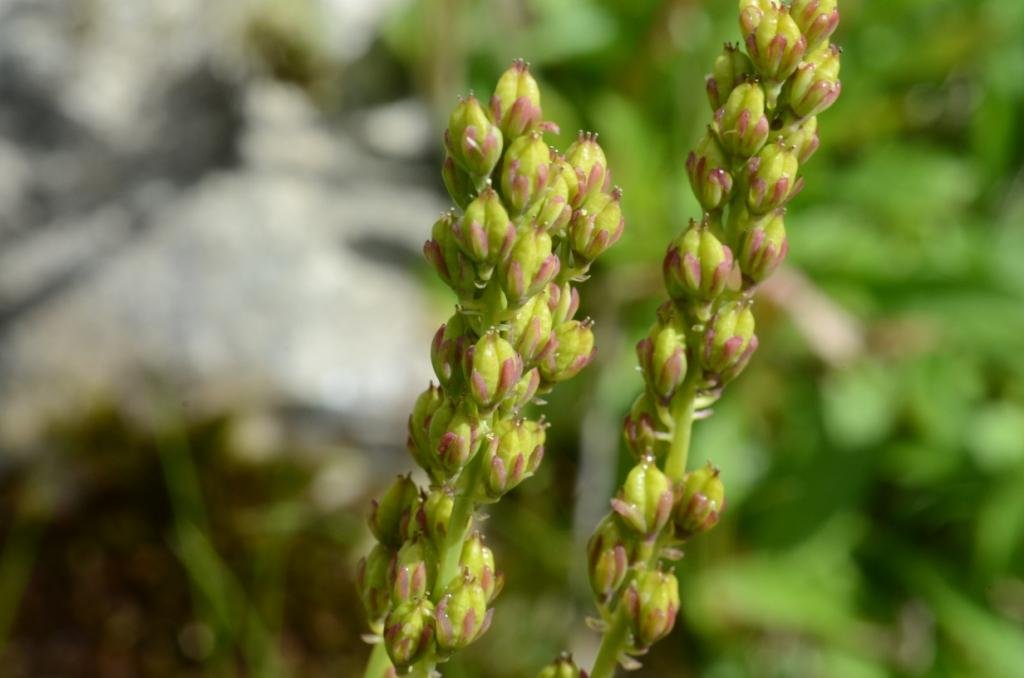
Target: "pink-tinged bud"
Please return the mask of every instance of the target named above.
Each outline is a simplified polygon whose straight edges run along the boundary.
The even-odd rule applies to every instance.
[[[457,403],[446,399],[444,403],[432,416],[429,430],[431,463],[427,471],[436,469],[442,472],[444,477],[451,477],[457,474],[478,450],[480,441],[478,418],[474,409],[467,400]]]
[[[624,438],[628,447],[636,459],[641,459],[649,455],[660,457],[665,450],[667,445],[663,437],[666,432],[665,426],[658,415],[655,404],[650,401],[648,395],[644,392],[634,402],[624,421]]]
[[[367,556],[359,561],[356,576],[357,586],[371,627],[378,630],[389,610],[391,598],[390,573],[390,566],[395,555],[392,550],[381,544],[376,544]]]
[[[461,389],[462,373],[461,368],[465,351],[470,340],[468,336],[468,327],[462,315],[458,312],[450,318],[448,322],[440,327],[435,334],[431,344],[431,362],[440,383],[446,392],[455,392]]]
[[[760,75],[768,81],[780,83],[792,74],[807,48],[807,41],[791,16],[786,6],[767,0],[740,0],[740,27],[751,60]]]
[[[485,469],[485,481],[488,498],[498,499],[534,473],[542,460],[544,452],[545,433],[544,426],[536,421],[521,419],[499,421],[495,426],[491,444],[486,448]]]
[[[504,415],[516,415],[520,410],[531,402],[536,395],[541,381],[539,369],[535,367],[526,371],[507,398],[502,404],[501,413]]]
[[[480,407],[486,410],[494,408],[509,394],[523,374],[523,360],[509,342],[499,336],[497,332],[491,331],[479,339],[476,344],[467,349],[464,358],[464,373],[469,394]]]
[[[742,235],[738,262],[746,283],[750,285],[756,285],[771,275],[783,261],[788,251],[788,243],[784,223],[784,210],[778,209],[751,225]]]
[[[399,604],[390,610],[385,620],[383,637],[386,650],[393,665],[399,672],[404,673],[412,665],[428,654],[433,647],[434,617],[434,606],[429,599],[424,597]]]
[[[838,78],[840,67],[840,49],[834,45],[827,45],[817,50],[801,63],[787,85],[789,106],[797,116],[804,117],[815,115],[827,109],[834,103],[841,93],[841,83]]]
[[[455,581],[437,603],[434,615],[437,645],[442,652],[453,652],[469,645],[484,633],[490,625],[491,613],[487,608],[487,594],[475,577],[468,573]]]
[[[663,274],[666,288],[671,298],[680,302],[691,301],[706,303],[722,294],[724,290],[733,267],[733,255],[730,249],[719,241],[711,232],[706,222],[698,223],[691,220],[688,230],[671,242],[663,263]]]
[[[452,489],[446,486],[435,486],[428,492],[422,502],[416,517],[420,532],[431,541],[432,545],[436,549],[441,547],[450,528],[451,517],[454,506],[454,499]]]
[[[397,557],[392,560],[389,572],[393,602],[397,604],[423,597],[432,587],[436,572],[437,555],[429,541],[421,537],[405,542],[398,552]]]
[[[609,189],[611,180],[606,157],[603,150],[597,142],[598,135],[594,133],[581,131],[566,153],[566,159],[574,170],[577,178],[577,188],[573,203],[575,207],[582,205],[587,199],[601,192],[605,192]]]
[[[462,253],[454,236],[454,227],[456,220],[454,213],[450,212],[442,216],[432,227],[432,238],[424,243],[424,256],[434,268],[443,282],[461,297],[472,296],[476,290],[477,280],[477,271],[471,260]]]
[[[610,193],[597,193],[586,200],[581,207],[574,212],[568,230],[569,242],[574,253],[585,262],[591,262],[607,249],[616,243],[621,236],[624,228],[624,219],[620,205],[621,190],[617,188]]]
[[[487,112],[472,94],[460,100],[450,117],[448,127],[444,135],[445,146],[448,152],[458,165],[469,174],[475,185],[479,186],[492,172],[501,156],[503,145],[502,131],[492,122]]]
[[[798,177],[799,164],[795,151],[780,139],[766,145],[758,155],[750,159],[747,165],[748,177],[748,187],[747,206],[753,214],[765,214],[783,206],[803,188],[802,178]]]
[[[740,50],[738,45],[726,43],[723,52],[715,61],[712,72],[706,78],[706,88],[710,104],[713,111],[718,109],[725,103],[735,86],[754,74],[754,68],[748,57]]]
[[[568,282],[560,285],[551,282],[548,287],[547,302],[552,314],[552,322],[556,326],[573,319],[580,303],[578,291]]]
[[[670,400],[685,378],[687,370],[686,345],[686,334],[674,323],[657,323],[648,335],[638,343],[636,349],[639,363],[648,387],[652,393],[666,403]]]
[[[539,360],[539,368],[543,379],[550,384],[567,380],[577,375],[593,358],[595,354],[594,339],[591,321],[587,320],[581,322],[573,320],[558,325],[552,334]]]
[[[552,253],[552,241],[550,235],[539,229],[525,228],[520,230],[508,258],[499,268],[498,280],[512,307],[518,307],[545,288],[557,275],[560,265],[559,257]]]
[[[737,376],[749,360],[758,343],[754,331],[755,327],[753,315],[747,303],[741,302],[730,302],[722,307],[714,316],[705,331],[701,353],[701,362],[706,371],[719,377],[723,383]]]
[[[570,164],[565,155],[555,152],[551,163],[549,181],[554,181],[557,177],[564,181],[567,189],[567,198],[571,206],[577,204],[580,187],[580,181],[575,168]]]
[[[717,110],[714,117],[722,147],[727,152],[735,156],[746,158],[754,155],[763,147],[769,136],[770,124],[765,112],[765,95],[761,85],[754,82],[743,82],[734,88],[724,105]]]
[[[539,86],[530,73],[528,65],[522,59],[518,59],[500,76],[491,100],[491,111],[507,140],[533,130],[540,122],[542,113]]]
[[[476,188],[473,178],[457,164],[451,154],[446,153],[442,168],[442,178],[445,186],[451,198],[460,208],[464,208],[469,204],[476,192]]]
[[[396,548],[415,533],[417,527],[414,518],[419,507],[420,496],[419,489],[410,476],[399,476],[379,500],[373,500],[368,523],[371,531],[380,543]]]
[[[719,208],[729,196],[733,185],[733,179],[728,170],[729,162],[710,128],[693,151],[689,153],[686,162],[686,168],[692,190],[705,211],[710,212]]]
[[[509,146],[505,155],[501,173],[501,184],[502,196],[513,215],[517,216],[523,213],[539,198],[547,184],[553,154],[537,131],[517,138]]]
[[[505,258],[510,250],[515,238],[516,231],[507,214],[496,192],[489,185],[467,206],[464,215],[453,224],[453,234],[456,242],[464,254],[477,265],[492,267]]]
[[[685,539],[709,530],[718,522],[720,514],[725,506],[724,486],[720,478],[720,471],[709,461],[704,467],[687,473],[679,487],[674,514],[674,519],[678,535]]]
[[[617,497],[612,500],[612,508],[622,518],[623,522],[641,535],[648,537],[654,536],[664,527],[670,516],[673,503],[673,494],[670,480],[658,467],[653,457],[649,456],[643,458],[629,473]]]
[[[588,542],[588,570],[591,587],[599,605],[605,605],[617,594],[627,575],[636,550],[636,537],[623,527],[615,515],[610,514],[603,519]]]
[[[526,366],[533,365],[546,345],[553,327],[552,313],[549,307],[547,293],[541,293],[529,299],[519,310],[515,312],[508,327],[507,337],[522,358]]]
[[[492,551],[484,543],[482,534],[478,531],[474,531],[463,544],[459,562],[460,570],[470,575],[479,583],[485,594],[488,603],[493,602],[501,591],[504,585],[504,575],[496,570],[494,557]]]
[[[673,574],[657,570],[647,570],[639,574],[630,585],[623,596],[623,603],[629,619],[635,651],[646,649],[669,634],[673,628],[680,605],[677,580]]]
[[[587,678],[587,672],[580,669],[578,665],[573,661],[571,654],[567,653],[563,653],[557,659],[543,668],[539,673],[537,678]]]
[[[819,147],[820,141],[817,130],[818,126],[816,116],[810,116],[801,121],[782,130],[782,137],[785,143],[793,148],[800,165],[805,164],[813,155]]]
[[[562,236],[571,218],[573,211],[569,201],[569,191],[564,175],[552,172],[549,176],[547,185],[539,197],[528,210],[522,219],[522,223],[531,224],[536,228],[547,232],[554,236]]]
[[[829,39],[839,25],[840,16],[836,0],[794,0],[790,7],[790,14],[800,29],[807,41],[809,50]]]
[[[435,460],[431,450],[429,431],[431,421],[434,415],[444,402],[444,394],[437,386],[432,384],[417,398],[408,422],[409,435],[407,441],[407,448],[417,464],[429,472],[432,468]]]

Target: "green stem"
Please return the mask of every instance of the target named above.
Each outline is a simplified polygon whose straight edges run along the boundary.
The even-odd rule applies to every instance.
[[[668,454],[665,463],[664,473],[673,481],[681,481],[686,471],[689,451],[696,396],[696,384],[691,380],[687,380],[677,398],[674,409],[675,426]]]
[[[628,622],[625,612],[620,605],[613,616],[611,624],[605,632],[592,670],[589,678],[613,678],[618,664],[618,659],[621,654],[628,635]]]
[[[374,646],[363,675],[366,678],[385,678],[392,666],[383,642],[379,642]]]
[[[482,450],[477,452],[464,471],[465,479],[461,491],[455,497],[449,524],[450,528],[445,538],[440,555],[440,565],[435,582],[433,597],[436,603],[449,583],[458,575],[458,565],[463,545],[470,528],[470,519],[475,506],[474,496],[482,474],[484,454]]]

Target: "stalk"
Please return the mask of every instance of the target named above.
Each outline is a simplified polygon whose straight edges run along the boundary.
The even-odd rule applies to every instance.
[[[612,678],[619,663],[619,658],[623,651],[628,637],[628,620],[626,614],[621,611],[614,615],[611,623],[604,632],[597,656],[592,670],[589,678]]]

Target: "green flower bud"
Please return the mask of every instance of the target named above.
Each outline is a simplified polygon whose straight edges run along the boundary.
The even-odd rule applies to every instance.
[[[461,208],[465,208],[476,193],[476,188],[473,178],[457,164],[451,154],[446,153],[442,166],[442,178],[445,186],[452,200]]]
[[[515,239],[516,231],[507,214],[496,192],[489,185],[467,206],[463,215],[453,226],[454,239],[464,254],[476,264],[492,267],[507,256]]]
[[[686,168],[692,190],[705,211],[710,212],[719,208],[728,197],[733,185],[733,179],[727,168],[729,163],[721,147],[710,129],[693,150],[689,154],[686,161]]]
[[[494,557],[492,551],[484,544],[482,534],[478,531],[474,531],[463,544],[459,563],[461,571],[466,572],[478,582],[484,591],[488,603],[493,602],[504,586],[504,575],[496,571]]]
[[[754,330],[754,318],[748,304],[743,302],[730,302],[722,307],[714,316],[705,331],[700,360],[707,371],[720,376],[724,382],[739,374],[757,347],[758,342]]]
[[[379,500],[373,500],[368,524],[372,532],[380,543],[396,548],[415,533],[416,525],[413,519],[419,507],[420,497],[419,489],[410,476],[399,476]]]
[[[666,323],[658,322],[651,330],[648,336],[641,340],[636,347],[638,361],[646,382],[652,393],[667,403],[672,397],[685,378],[687,369],[686,346],[686,334],[676,323]]]
[[[539,361],[539,366],[542,378],[547,382],[554,383],[567,380],[577,375],[593,358],[595,352],[592,322],[588,320],[582,322],[573,320],[558,325],[549,340]]]
[[[376,628],[382,623],[389,609],[391,600],[390,571],[391,562],[395,555],[392,550],[381,544],[376,544],[368,555],[359,561],[356,574],[357,586],[371,627]]]
[[[456,219],[454,213],[450,212],[442,216],[433,226],[431,239],[424,244],[424,254],[429,263],[433,266],[442,280],[461,297],[471,296],[476,291],[477,279],[477,272],[471,260],[463,254],[454,236],[454,226]]]
[[[452,489],[446,486],[435,486],[429,491],[422,502],[416,517],[419,529],[426,537],[430,539],[435,549],[441,547],[450,527],[451,517],[454,506],[454,500]]]
[[[557,326],[567,321],[572,320],[579,306],[579,292],[568,282],[560,285],[556,283],[549,284],[547,291],[547,302],[552,314],[552,323]]]
[[[383,636],[386,650],[392,663],[399,672],[403,673],[412,665],[428,654],[433,645],[433,629],[434,606],[427,597],[402,603],[394,607],[386,617]]]
[[[436,411],[431,420],[429,429],[431,464],[427,467],[428,471],[442,471],[448,477],[453,476],[461,470],[477,451],[480,442],[478,419],[474,410],[467,401],[456,402],[446,399],[443,405]]]
[[[553,154],[538,132],[533,133],[515,138],[507,150],[501,172],[501,183],[502,195],[515,216],[524,213],[541,194],[547,183]]]
[[[758,155],[748,161],[748,188],[747,205],[753,214],[766,214],[784,205],[803,188],[803,179],[797,176],[799,165],[795,152],[780,139],[766,145]]]
[[[562,174],[551,172],[546,186],[539,197],[524,215],[523,223],[531,224],[536,228],[548,232],[554,236],[562,235],[572,216],[572,208],[569,202],[569,190],[566,180]]]
[[[570,206],[578,204],[578,200],[580,187],[580,180],[575,168],[568,160],[565,155],[554,153],[550,168],[549,181],[553,181],[557,176],[564,181],[567,188],[567,196]]]
[[[799,124],[790,126],[782,131],[783,142],[793,148],[799,162],[801,166],[809,160],[819,147],[820,141],[817,131],[818,124],[816,116],[811,116],[803,119]]]
[[[745,280],[750,284],[756,284],[761,282],[772,274],[784,260],[788,250],[788,243],[784,223],[784,210],[778,209],[756,222],[743,233],[738,261]]]
[[[510,420],[505,419],[498,422],[495,426],[491,443],[486,449],[485,468],[485,483],[488,496],[493,499],[497,499],[534,473],[542,460],[544,452],[545,432],[543,425],[535,421],[522,419]]]
[[[704,467],[687,473],[681,483],[674,511],[674,520],[680,537],[684,539],[709,530],[718,522],[720,513],[725,505],[724,486],[720,478],[720,471],[709,462]]]
[[[769,136],[770,124],[765,112],[765,95],[761,85],[754,82],[744,82],[737,85],[730,94],[725,104],[716,111],[714,117],[722,147],[730,154],[741,157],[749,157],[754,155],[763,147]]]
[[[754,73],[754,68],[748,57],[740,50],[738,45],[726,43],[722,54],[716,59],[711,73],[706,78],[706,88],[710,104],[713,111],[719,109],[727,100],[734,87]]]
[[[469,394],[481,408],[490,409],[496,406],[509,394],[523,374],[523,360],[509,342],[499,336],[497,332],[491,331],[479,339],[475,345],[468,348],[464,356],[464,371]]]
[[[392,560],[389,576],[391,584],[392,600],[397,604],[422,597],[432,588],[432,582],[436,575],[437,555],[429,541],[418,537],[403,544],[396,557]]]
[[[587,673],[581,670],[573,660],[571,654],[567,653],[563,653],[557,659],[543,668],[538,675],[538,678],[587,678]]]
[[[466,347],[469,341],[467,324],[461,313],[457,312],[444,324],[436,331],[431,346],[431,362],[440,383],[447,392],[456,392],[461,385],[461,367]]]
[[[726,286],[733,267],[733,254],[729,247],[721,243],[711,232],[706,222],[698,223],[691,219],[689,229],[671,242],[663,262],[663,275],[666,288],[671,298],[678,301],[708,302],[722,294]]]
[[[502,404],[502,415],[517,414],[520,409],[524,407],[532,401],[535,396],[540,385],[540,371],[535,367],[525,372],[508,397]]]
[[[577,207],[581,205],[589,198],[601,192],[606,192],[610,186],[610,174],[606,157],[603,150],[597,142],[598,137],[596,133],[581,131],[566,153],[566,159],[573,169],[577,177],[576,194],[573,204]]]
[[[588,543],[588,570],[592,590],[600,605],[605,605],[614,597],[625,580],[632,560],[635,555],[635,537],[623,529],[618,519],[613,515],[607,515],[600,523]]]
[[[828,40],[838,26],[840,18],[836,0],[793,0],[790,7],[790,13],[793,19],[800,29],[807,41],[809,50]]]
[[[673,627],[680,606],[677,580],[673,574],[656,570],[641,572],[628,588],[622,599],[629,619],[633,640],[634,649],[643,650],[669,634]]]
[[[560,262],[558,256],[552,253],[552,243],[550,235],[540,229],[524,228],[519,233],[508,258],[499,268],[499,282],[508,299],[509,304],[515,307],[521,306],[524,302],[544,289],[558,273]]]
[[[492,611],[487,609],[487,595],[481,584],[470,574],[457,579],[437,603],[434,615],[438,648],[445,652],[451,652],[464,648],[485,633],[490,624]]]
[[[619,514],[627,525],[640,534],[649,537],[658,533],[667,522],[671,513],[673,498],[670,479],[658,468],[653,457],[647,456],[642,459],[629,473],[618,495],[611,502],[614,511]]]
[[[750,58],[760,75],[767,80],[780,83],[792,74],[807,48],[807,41],[784,5],[768,0],[740,0],[740,27]]]
[[[407,448],[414,459],[422,468],[429,470],[434,459],[430,453],[431,447],[429,432],[430,423],[434,414],[442,405],[444,401],[443,391],[431,383],[426,390],[417,398],[408,422],[409,435],[407,441]]]
[[[648,394],[643,393],[634,402],[624,421],[624,437],[628,448],[638,460],[648,455],[660,456],[665,447],[663,436],[665,432],[665,428],[655,409],[655,405],[650,402]]]
[[[500,77],[491,100],[491,109],[493,117],[498,123],[506,138],[510,139],[530,131],[539,123],[542,114],[539,88],[536,81],[529,72],[528,63],[518,58]]]
[[[811,54],[806,61],[801,62],[794,75],[787,84],[789,106],[796,115],[803,117],[815,115],[827,109],[836,101],[841,91],[841,83],[838,78],[840,67],[840,49],[834,45],[827,45]]]
[[[553,327],[552,313],[548,304],[548,293],[540,293],[530,299],[514,314],[508,328],[507,337],[521,356],[526,365],[532,365],[539,357],[547,342]]]
[[[477,185],[490,175],[501,156],[503,144],[502,132],[490,119],[487,112],[473,95],[461,99],[451,114],[448,127],[444,135],[444,141],[448,152],[458,165],[468,173]]]
[[[585,262],[590,262],[618,241],[622,234],[624,226],[624,220],[620,204],[621,190],[617,188],[610,193],[598,193],[588,198],[579,209],[574,212],[568,228],[569,243],[574,253]]]

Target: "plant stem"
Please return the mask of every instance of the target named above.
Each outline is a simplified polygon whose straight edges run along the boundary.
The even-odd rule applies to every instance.
[[[465,481],[460,492],[456,494],[449,523],[450,529],[446,535],[440,555],[440,564],[435,582],[433,596],[436,603],[450,582],[458,573],[458,564],[462,548],[470,528],[470,518],[475,507],[474,495],[482,473],[484,453],[479,449],[464,471]]]
[[[681,481],[686,471],[691,435],[696,395],[696,385],[693,381],[688,379],[678,396],[678,400],[674,409],[675,426],[668,454],[665,463],[664,473],[673,481]]]
[[[366,678],[385,678],[388,671],[392,666],[383,642],[379,642],[374,646],[363,675]]]
[[[605,632],[592,670],[589,678],[613,678],[618,664],[618,659],[623,650],[623,646],[627,638],[628,627],[626,615],[620,606],[613,616],[611,624]]]

